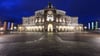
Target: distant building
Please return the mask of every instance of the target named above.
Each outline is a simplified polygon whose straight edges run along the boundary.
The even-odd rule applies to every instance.
[[[25,17],[22,18],[23,22],[23,24],[21,25],[19,25],[18,30],[21,31],[30,31],[28,32],[33,31],[40,31],[47,32],[45,31],[50,32],[55,32],[53,31],[57,32],[61,31],[65,32],[63,31],[71,32],[69,31],[73,32],[78,31],[82,31],[83,29],[83,24],[78,24],[78,17],[73,17],[66,15],[66,12],[62,10],[59,10],[53,7],[54,6],[50,3],[49,3],[47,8],[43,9],[44,10],[39,10],[35,12],[35,16]]]

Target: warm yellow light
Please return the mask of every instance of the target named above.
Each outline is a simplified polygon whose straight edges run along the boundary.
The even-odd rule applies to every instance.
[[[4,30],[3,26],[2,28],[1,26],[0,30]]]
[[[42,22],[44,22],[44,19],[42,19]]]
[[[45,27],[43,26],[42,26],[43,28]]]
[[[69,28],[74,29],[74,27],[72,26]]]
[[[15,29],[17,29],[16,25],[14,28]]]
[[[55,27],[58,28],[58,26]]]
[[[3,24],[4,30],[6,30],[7,22],[4,22],[4,26]]]
[[[12,23],[11,26],[11,30],[13,30],[14,23]]]
[[[10,29],[13,30],[13,28]]]
[[[61,30],[62,28],[62,30],[63,32],[65,27],[63,26],[62,26]]]
[[[61,18],[60,21],[61,22],[62,22]]]
[[[22,31],[22,27],[20,26],[18,27],[20,32]]]
[[[68,26],[69,31],[70,30],[74,30],[74,26]]]
[[[20,30],[22,27],[19,27]]]
[[[53,31],[53,26],[54,25],[50,24],[48,26],[48,32]]]
[[[35,21],[37,24],[37,19]]]
[[[78,27],[81,29],[82,29],[82,27]]]
[[[63,19],[64,24],[65,23],[65,19]]]
[[[58,18],[57,17],[56,22],[58,22]]]
[[[39,18],[39,22],[41,22],[41,18]]]
[[[87,29],[86,25],[84,28],[85,29]]]
[[[42,30],[42,26],[39,26],[39,29]]]
[[[47,15],[47,21],[54,21],[54,19],[53,15]]]

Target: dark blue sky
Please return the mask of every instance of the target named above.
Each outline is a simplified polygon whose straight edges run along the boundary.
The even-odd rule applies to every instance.
[[[68,15],[73,16],[79,16],[79,23],[83,23],[85,24],[91,21],[99,20],[98,21],[100,20],[100,0],[0,0],[0,15],[1,19],[6,20],[10,20],[12,17],[16,24],[17,23],[21,23],[21,18],[24,16],[30,16],[34,15],[34,11],[42,9],[46,7],[49,1],[53,4],[56,8],[61,9],[66,11]]]

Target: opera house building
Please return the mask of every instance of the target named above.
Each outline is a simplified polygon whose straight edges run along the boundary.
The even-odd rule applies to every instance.
[[[22,25],[19,25],[18,30],[18,31],[33,32],[79,32],[83,30],[83,24],[78,24],[78,17],[73,17],[66,15],[66,12],[62,10],[57,9],[54,7],[53,6],[50,2],[47,7],[41,10],[36,11],[34,16],[27,17],[23,17],[22,20],[23,21]]]

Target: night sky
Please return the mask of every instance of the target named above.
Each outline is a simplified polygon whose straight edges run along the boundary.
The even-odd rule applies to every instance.
[[[78,16],[79,18],[79,23],[83,23],[85,25],[89,22],[96,21],[100,22],[100,0],[0,0],[0,19],[4,21],[5,20],[9,20],[7,21],[12,20],[17,24],[21,24],[22,22],[22,20],[21,20],[23,16],[31,16],[35,14],[33,13],[37,10],[39,10],[45,8],[48,4],[48,2],[50,2],[58,9],[65,10],[67,12],[66,15],[73,16]]]

